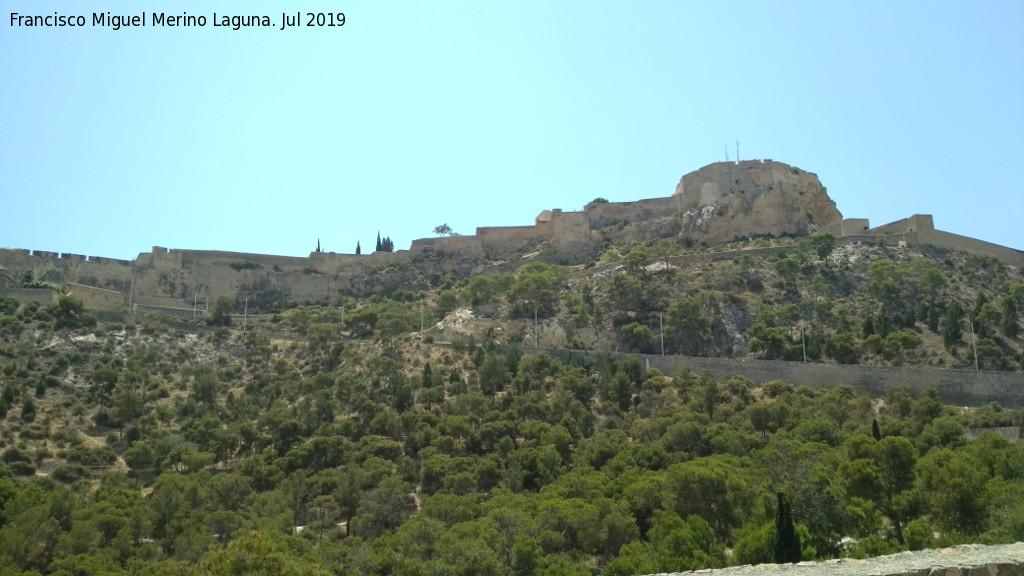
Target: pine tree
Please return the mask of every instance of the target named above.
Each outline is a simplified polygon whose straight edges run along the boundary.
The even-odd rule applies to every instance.
[[[802,547],[799,536],[796,532],[795,526],[792,519],[789,501],[783,492],[777,492],[778,507],[776,519],[776,538],[774,550],[775,563],[790,563],[799,562],[802,558]]]
[[[361,254],[361,247],[359,241],[357,241],[357,245],[356,247],[355,254],[357,255]]]

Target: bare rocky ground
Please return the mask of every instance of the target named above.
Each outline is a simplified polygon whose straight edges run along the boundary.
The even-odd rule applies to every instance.
[[[767,564],[656,575],[661,576],[705,575],[712,576],[805,576],[816,575],[849,576],[1024,576],[1024,541],[1012,544],[988,546],[978,545],[964,545],[951,548],[935,549],[901,553],[862,560],[844,559],[781,565]]]

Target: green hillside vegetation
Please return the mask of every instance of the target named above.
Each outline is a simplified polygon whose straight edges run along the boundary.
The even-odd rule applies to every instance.
[[[521,267],[516,274],[480,275],[467,280],[443,279],[436,288],[405,297],[430,303],[428,322],[433,323],[462,305],[497,323],[492,331],[473,335],[480,341],[495,339],[506,344],[522,343],[532,346],[532,319],[556,323],[566,334],[564,347],[649,354],[665,353],[704,356],[727,356],[802,361],[821,362],[974,368],[976,343],[978,369],[1020,371],[1022,357],[1021,310],[1024,305],[1024,282],[1020,270],[990,257],[980,257],[929,248],[902,248],[878,245],[840,244],[829,234],[800,239],[759,240],[731,245],[716,254],[670,239],[629,247],[609,247],[601,262],[573,268],[534,262]]]
[[[1021,426],[1023,413],[994,404],[971,410],[944,406],[933,389],[916,398],[900,386],[875,399],[843,385],[809,389],[777,381],[758,386],[740,374],[723,382],[707,372],[646,370],[642,357],[611,355],[612,349],[660,354],[662,323],[666,352],[793,360],[874,364],[973,368],[973,326],[981,369],[1021,370],[1022,272],[992,259],[903,248],[842,245],[823,235],[760,253],[692,260],[670,258],[692,249],[673,241],[609,248],[602,262],[574,269],[537,262],[525,264],[515,274],[436,279],[429,288],[348,300],[342,309],[305,305],[241,323],[225,300],[206,321],[187,328],[140,315],[102,323],[71,296],[48,308],[0,297],[0,574],[182,574],[619,575],[656,573],[796,558],[860,557],[967,542],[1000,543],[1024,539],[1024,446],[990,432],[968,442],[965,428]],[[562,326],[569,345],[591,350],[570,363],[527,349],[535,317]],[[414,333],[465,306],[491,322],[488,328],[440,343],[443,332]]]

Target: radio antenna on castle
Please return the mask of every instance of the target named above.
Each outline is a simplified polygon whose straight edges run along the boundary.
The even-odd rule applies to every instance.
[[[740,162],[739,147],[739,143],[737,138],[736,143],[736,162],[738,163]]]
[[[728,162],[729,162],[728,150],[727,144],[725,143],[723,143],[723,147],[725,152],[725,161]]]

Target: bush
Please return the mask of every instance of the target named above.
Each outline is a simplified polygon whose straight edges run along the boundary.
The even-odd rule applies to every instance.
[[[16,299],[9,297],[0,297],[0,315],[13,315],[18,310],[20,303]]]
[[[93,314],[85,313],[83,303],[74,296],[68,295],[60,297],[57,304],[48,308],[48,311],[54,316],[56,329],[72,329],[95,326],[97,322],[96,318]]]
[[[50,476],[58,482],[66,484],[72,484],[81,479],[87,479],[91,477],[89,470],[83,466],[78,464],[64,464],[54,469]]]
[[[84,466],[92,466],[101,467],[113,465],[116,461],[116,456],[112,449],[106,446],[95,449],[91,449],[82,445],[77,445],[68,451],[67,459],[69,463],[80,464]]]
[[[36,466],[29,462],[22,462],[14,462],[7,465],[8,469],[15,475],[22,476],[31,476],[36,474]]]
[[[0,455],[0,462],[8,463],[9,464],[17,462],[24,462],[31,463],[32,461],[30,454],[27,451],[17,447],[10,447]]]
[[[36,411],[35,403],[31,397],[26,397],[22,407],[21,418],[23,422],[30,423],[35,421]]]

